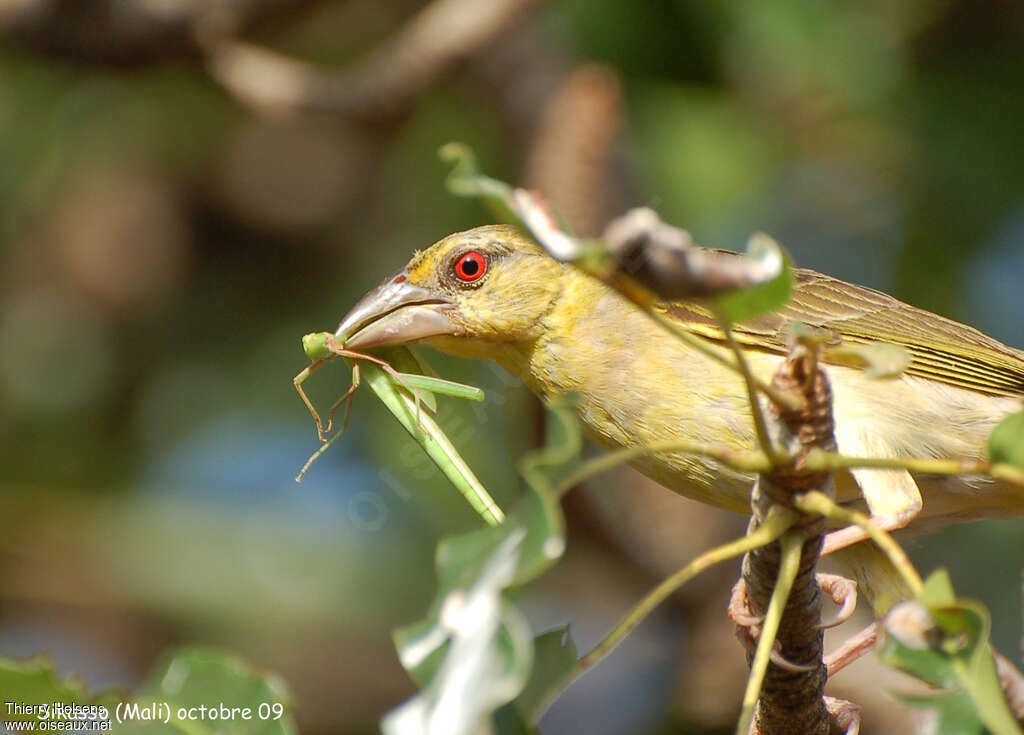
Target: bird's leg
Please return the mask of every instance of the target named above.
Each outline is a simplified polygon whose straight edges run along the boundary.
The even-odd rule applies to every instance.
[[[858,659],[872,649],[878,639],[880,623],[875,622],[843,642],[841,646],[834,651],[826,655],[824,659],[827,667],[828,675],[830,677]]]
[[[825,536],[821,554],[823,556],[869,539],[868,533],[858,526],[850,526],[830,533]],[[921,507],[917,506],[893,514],[883,515],[874,515],[870,517],[871,523],[880,529],[889,532],[904,528],[920,513]]]
[[[734,585],[727,609],[728,616],[736,625],[736,634],[738,639],[747,651],[752,654],[756,648],[756,642],[760,635],[764,616],[753,614],[750,608],[750,602],[745,583],[742,578]],[[780,668],[794,673],[810,671],[816,667],[797,664],[786,659],[782,654],[780,641],[775,641],[770,656],[770,661]]]
[[[904,528],[920,513],[923,503],[919,488],[912,475],[907,470],[882,470],[854,468],[850,472],[867,504],[872,524],[887,532]],[[868,535],[861,527],[851,526],[826,535],[821,555],[825,555],[868,539]],[[873,452],[872,447],[855,447],[856,451]]]
[[[834,620],[828,623],[820,623],[819,628],[829,628],[837,626],[845,622],[851,617],[855,610],[857,602],[857,586],[855,581],[838,575],[823,573],[817,573],[816,578],[820,587],[840,608]]]

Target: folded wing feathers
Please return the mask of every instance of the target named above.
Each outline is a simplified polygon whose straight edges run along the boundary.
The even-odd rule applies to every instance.
[[[857,344],[880,340],[902,345],[910,351],[912,359],[908,373],[983,393],[1012,396],[1024,395],[1024,352],[1008,347],[972,328],[906,304],[873,289],[852,285],[810,270],[798,269],[791,302],[778,311],[735,326],[734,331],[738,341],[748,346],[781,353],[788,349],[785,333],[786,325],[792,320],[833,331],[839,341]],[[719,342],[723,336],[711,311],[701,304],[681,302],[663,305],[663,310],[695,333]]]

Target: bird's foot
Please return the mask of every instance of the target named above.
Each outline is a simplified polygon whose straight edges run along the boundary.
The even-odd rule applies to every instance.
[[[750,608],[750,602],[744,579],[740,579],[733,587],[727,609],[728,616],[736,625],[749,631],[752,638],[756,640],[760,632],[760,626],[763,622],[765,616],[753,614]]]
[[[827,534],[825,538],[821,552],[821,556],[825,556],[836,551],[866,540],[870,538],[867,532],[858,526],[849,526]],[[920,507],[914,507],[905,511],[889,515],[879,515],[871,516],[870,520],[872,524],[883,531],[890,532],[904,528],[920,513]]]
[[[861,722],[860,707],[852,702],[825,695],[824,699],[826,707],[839,729],[846,735],[859,735]]]
[[[833,620],[827,623],[823,622],[819,624],[819,628],[829,628],[837,626],[847,621],[854,613],[857,603],[857,586],[854,580],[837,575],[822,573],[817,573],[816,578],[820,587],[840,608]]]
[[[875,622],[845,641],[835,650],[824,657],[828,672],[828,676],[831,677],[840,670],[858,659],[872,649],[878,639],[880,623]]]
[[[750,654],[756,650],[756,643],[761,633],[764,616],[753,613],[750,607],[750,601],[744,580],[740,579],[734,586],[727,609],[728,616],[736,625],[736,634],[739,641]],[[797,673],[810,671],[815,669],[817,665],[804,665],[791,662],[783,656],[780,642],[775,640],[770,655],[770,660],[778,667],[790,672]]]

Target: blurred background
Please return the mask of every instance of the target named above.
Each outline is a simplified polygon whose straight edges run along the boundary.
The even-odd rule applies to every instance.
[[[300,335],[334,328],[353,301],[411,255],[448,233],[487,222],[483,209],[445,193],[437,147],[454,139],[472,144],[488,173],[543,190],[580,234],[594,234],[629,206],[650,205],[706,245],[740,250],[751,231],[766,230],[788,247],[797,263],[880,289],[1024,346],[1024,8],[1010,1],[618,0],[0,0],[0,654],[50,653],[63,673],[79,672],[93,689],[137,686],[161,651],[185,641],[218,645],[284,677],[303,733],[370,733],[382,713],[414,692],[390,644],[390,630],[420,617],[433,594],[433,548],[439,537],[476,527],[476,517],[370,394],[358,395],[350,430],[297,485],[292,479],[318,441],[291,383],[305,364]],[[723,611],[736,566],[700,578],[555,704],[541,724],[545,733],[704,733],[732,731],[743,682],[744,657]],[[571,621],[577,643],[586,650],[666,571],[743,529],[743,518],[707,510],[623,470],[570,496],[568,557],[520,599],[537,632]],[[442,375],[486,388],[484,405],[442,400],[441,423],[500,503],[520,492],[514,462],[540,439],[543,413],[526,390],[497,367],[430,355]],[[923,572],[945,564],[962,594],[980,599],[992,610],[996,646],[1019,660],[1024,523],[976,523],[905,541]],[[863,704],[869,732],[906,732],[906,714],[883,693],[890,681],[865,660],[833,680],[832,692]],[[319,406],[329,405],[350,382],[345,366],[332,364],[306,383]]]

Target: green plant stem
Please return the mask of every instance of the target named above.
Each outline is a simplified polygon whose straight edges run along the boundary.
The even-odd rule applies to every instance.
[[[637,305],[642,307],[645,313],[656,322],[679,339],[697,351],[733,371],[740,372],[738,365],[700,337],[682,327],[664,314],[656,311],[636,299],[632,299]],[[752,381],[758,390],[766,395],[778,405],[790,408],[798,408],[800,404],[799,399],[786,391],[781,390],[752,376]]]
[[[988,473],[994,478],[1006,480],[1019,486],[1024,487],[1024,470],[1011,465],[999,463],[991,466]]]
[[[774,466],[769,458],[761,451],[730,450],[719,446],[683,440],[672,439],[653,442],[644,445],[624,448],[611,451],[585,462],[566,477],[555,487],[554,494],[560,497],[577,485],[594,476],[648,454],[664,452],[680,452],[709,457],[733,469],[748,472],[765,472],[771,470]]]
[[[736,731],[736,735],[747,735],[754,717],[757,704],[770,659],[771,650],[774,645],[782,619],[784,610],[794,583],[800,564],[802,547],[806,537],[801,531],[787,531],[781,538],[781,553],[779,571],[762,626],[747,682],[740,719]]]
[[[809,451],[805,460],[807,469],[811,471],[833,471],[852,468],[905,469],[909,471],[945,475],[976,474],[990,474],[992,467],[988,462],[968,461],[949,459],[893,458],[851,457],[815,448]]]
[[[551,480],[542,467],[557,467],[569,464],[578,458],[582,447],[582,437],[572,407],[566,403],[557,402],[549,406],[548,421],[548,436],[554,436],[556,431],[552,421],[558,421],[566,438],[562,444],[547,445],[542,448],[531,451],[520,460],[519,472],[534,489],[547,493],[551,492]],[[554,492],[554,497],[559,497],[560,493]]]
[[[715,564],[738,556],[773,542],[785,533],[796,519],[795,513],[776,505],[770,511],[763,525],[749,535],[705,552],[663,581],[650,592],[628,613],[619,622],[605,638],[579,660],[568,676],[567,685],[605,657],[656,607],[686,582]]]
[[[993,464],[986,461],[948,459],[900,458],[851,457],[819,449],[813,449],[808,452],[805,462],[807,469],[813,471],[833,471],[852,468],[891,469],[904,469],[909,471],[939,475],[986,475],[1024,486],[1024,471],[1010,465],[1001,463]]]
[[[725,336],[727,344],[734,354],[738,370],[743,379],[747,392],[748,400],[759,445],[764,453],[774,464],[778,464],[780,459],[776,453],[769,434],[765,416],[757,394],[757,382],[742,351],[736,342],[729,324],[723,319],[719,317],[719,322]]]
[[[916,597],[924,589],[922,580],[902,549],[889,534],[872,523],[866,515],[841,507],[826,495],[818,491],[813,491],[794,496],[793,503],[803,513],[814,513],[843,523],[856,525],[865,531],[875,544],[885,553],[909,588]]]

